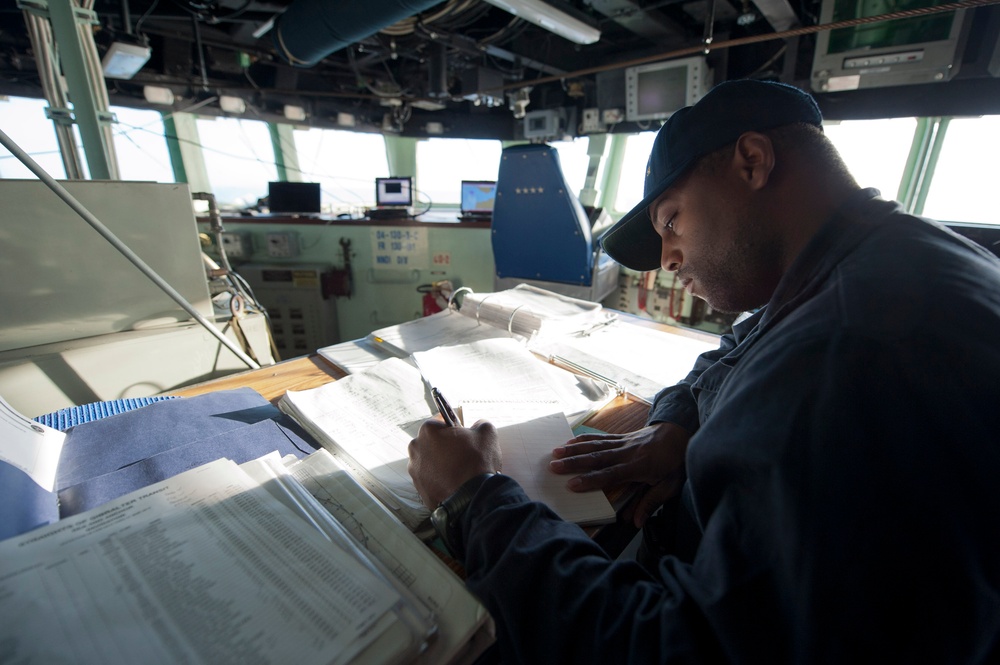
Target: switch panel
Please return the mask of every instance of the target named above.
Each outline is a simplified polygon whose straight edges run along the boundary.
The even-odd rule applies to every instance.
[[[582,132],[586,133],[597,132],[601,131],[603,128],[600,117],[600,109],[596,108],[588,108],[583,109],[582,120]]]
[[[229,258],[247,258],[251,256],[253,250],[250,235],[245,233],[231,233],[227,232],[221,234],[221,242],[222,248]]]
[[[602,111],[602,119],[605,124],[616,124],[624,121],[625,117],[624,111],[622,109],[615,108],[611,109],[606,109]]]
[[[336,305],[336,301],[328,291],[327,284],[332,266],[316,264],[278,265],[256,264],[245,264],[239,267],[239,274],[247,281],[258,300],[268,311],[275,346],[283,359],[314,352],[316,349],[340,342]]]
[[[283,258],[293,258],[299,256],[299,247],[297,234],[290,232],[274,232],[266,234],[266,238],[268,255],[272,257]]]

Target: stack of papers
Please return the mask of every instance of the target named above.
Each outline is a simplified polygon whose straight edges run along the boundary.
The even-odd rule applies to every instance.
[[[79,426],[64,433],[30,421],[0,399],[0,469],[15,473],[54,501],[59,478],[74,484],[59,492],[64,515],[45,527],[19,518],[1,526],[22,528],[0,543],[0,637],[5,661],[105,663],[245,662],[468,664],[495,640],[492,619],[455,573],[340,466],[328,452],[311,445],[275,421],[290,420],[250,389],[241,389],[179,400],[141,414],[132,412]],[[25,503],[11,496],[4,510],[35,515]],[[149,431],[159,420],[184,418],[183,426]],[[282,451],[246,458],[247,453],[269,445]],[[189,443],[183,429],[197,430],[208,436]],[[217,454],[228,449],[247,460],[240,464]],[[106,434],[100,456],[92,448]],[[129,436],[142,438],[145,446],[136,446]],[[131,462],[133,456],[152,453],[150,457]]]
[[[409,661],[425,649],[435,624],[418,619],[430,613],[412,605],[386,576],[380,575],[308,523],[232,461],[218,460],[71,518],[0,543],[0,640],[9,659],[20,662],[136,663],[217,662],[253,656],[258,662],[335,663],[373,662],[398,663]]]

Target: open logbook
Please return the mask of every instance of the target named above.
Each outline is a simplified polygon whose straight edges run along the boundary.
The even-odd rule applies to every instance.
[[[555,495],[532,495],[531,487],[540,487],[537,461],[573,436],[568,423],[579,423],[614,396],[606,384],[574,375],[539,360],[514,339],[492,339],[415,354],[413,361],[391,358],[335,382],[306,391],[288,391],[278,406],[306,428],[358,481],[381,500],[409,529],[417,530],[430,513],[420,501],[407,471],[408,444],[416,435],[422,422],[437,413],[427,383],[434,383],[457,409],[474,408],[480,417],[517,425],[526,444],[505,449],[505,472],[522,482],[530,497],[547,502]],[[560,500],[591,507],[580,512],[566,511],[566,518],[586,525],[613,520],[614,514],[603,493],[575,494],[566,491]],[[531,471],[520,478],[514,474],[518,467]],[[518,423],[509,415],[512,409],[522,417]],[[553,477],[562,486],[565,479]]]

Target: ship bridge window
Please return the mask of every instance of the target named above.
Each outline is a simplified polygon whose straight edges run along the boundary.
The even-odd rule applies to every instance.
[[[585,185],[590,158],[588,152],[589,139],[582,137],[569,141],[553,141],[549,144],[556,148],[559,155],[561,168],[565,179],[572,192],[579,196]]]
[[[113,127],[114,142],[121,179],[169,183],[176,182],[164,133],[163,117],[158,111],[113,106],[110,110],[115,114],[117,122]]]
[[[425,208],[429,200],[435,206],[459,207],[461,180],[497,180],[502,145],[498,140],[430,138],[416,142],[416,195],[414,208]]]
[[[917,124],[917,119],[912,117],[834,122],[824,122],[824,131],[837,149],[859,186],[879,188],[882,198],[890,200],[898,199],[907,161]]]
[[[1000,208],[996,204],[996,190],[1000,177],[1000,168],[991,153],[991,147],[1000,146],[1000,116],[994,115],[975,118],[953,118],[948,124],[940,153],[934,169],[922,214],[943,221],[974,223],[1000,224]]]
[[[375,178],[391,176],[388,164],[384,137],[380,134],[314,128],[304,129],[296,128],[293,134],[300,172],[299,179],[303,181],[321,183],[321,207],[324,212],[359,216],[364,208],[373,206],[375,202]]]
[[[628,211],[643,198],[643,192],[645,177],[645,171],[656,133],[655,131],[647,131],[628,136],[626,140],[618,185],[618,191],[614,206],[615,211],[619,214],[623,214]]]
[[[14,97],[0,99],[0,126],[9,137],[50,175],[57,179],[66,179],[66,173],[61,157],[53,124],[44,113],[49,104],[42,99]],[[0,146],[0,178],[11,179],[35,179],[34,174],[6,149]],[[79,153],[83,155],[78,132],[75,132]]]
[[[266,122],[221,117],[213,119],[199,117],[196,122],[206,170],[212,191],[221,207],[242,208],[256,205],[258,199],[267,195],[269,182],[278,179],[270,133]]]

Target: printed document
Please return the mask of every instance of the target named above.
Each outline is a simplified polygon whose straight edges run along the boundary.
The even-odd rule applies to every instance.
[[[305,663],[346,663],[381,635],[382,619],[400,600],[397,593],[279,503],[231,461],[220,460],[132,493],[98,508],[0,543],[0,642],[13,661],[99,663]]]

